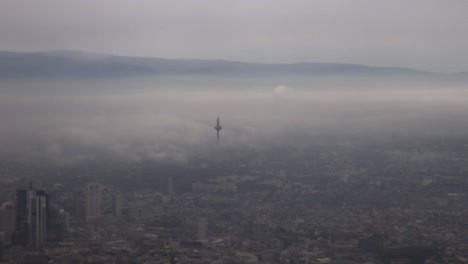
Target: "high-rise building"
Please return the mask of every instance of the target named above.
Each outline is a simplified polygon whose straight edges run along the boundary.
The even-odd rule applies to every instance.
[[[30,239],[29,243],[31,246],[38,247],[44,246],[47,241],[48,214],[48,197],[44,191],[40,190],[36,192],[35,196],[31,198],[31,203],[30,214],[31,218],[30,227]]]
[[[96,183],[90,183],[92,184],[88,184],[87,188],[86,205],[86,220],[89,221],[100,217],[101,215],[101,185]]]
[[[122,197],[119,195],[115,195],[113,198],[113,212],[114,216],[122,216]]]
[[[47,241],[47,232],[49,223],[49,204],[48,197],[45,191],[42,190],[34,191],[31,182],[28,189],[18,189],[16,193],[17,198],[16,211],[16,218],[15,229],[13,237],[13,243],[19,245],[38,247],[44,246]]]
[[[4,203],[0,209],[0,232],[3,232],[5,240],[9,242],[11,239],[15,229],[15,209],[13,204],[11,203]]]
[[[29,236],[29,222],[28,218],[29,212],[29,208],[28,195],[29,193],[27,189],[17,189],[16,194],[16,221],[15,230],[13,238],[13,243],[17,245],[27,245]]]

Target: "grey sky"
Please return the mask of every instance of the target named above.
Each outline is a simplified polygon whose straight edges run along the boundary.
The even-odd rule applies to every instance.
[[[390,1],[362,0],[216,0],[184,0],[172,1],[150,0],[52,0],[30,1],[5,0],[0,2],[0,50],[10,50],[27,51],[68,49],[129,55],[177,58],[197,58],[271,62],[298,62],[302,61],[359,63],[380,66],[398,66],[446,72],[468,71],[468,1],[458,0],[447,1],[439,0],[394,0]]]

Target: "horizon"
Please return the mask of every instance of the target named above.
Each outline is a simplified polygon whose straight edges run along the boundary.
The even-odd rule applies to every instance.
[[[455,74],[468,73],[468,70],[464,70],[455,72],[445,72],[431,71],[415,68],[409,68],[396,65],[388,65],[378,66],[374,65],[353,63],[334,61],[307,61],[285,62],[269,62],[242,60],[232,60],[220,58],[220,59],[212,58],[214,59],[208,59],[199,57],[195,58],[173,57],[136,56],[108,53],[96,52],[80,50],[57,49],[53,50],[36,50],[26,51],[0,50],[0,52],[13,53],[25,53],[23,54],[39,53],[48,55],[52,55],[60,57],[60,54],[53,54],[56,53],[73,53],[76,55],[89,55],[104,56],[114,57],[131,58],[142,58],[181,61],[185,60],[202,61],[227,62],[266,65],[289,65],[312,64],[323,64],[356,66],[360,66],[372,68],[387,69],[398,69],[415,71],[423,73],[450,75]]]
[[[0,44],[0,50],[25,51],[48,50],[82,50],[88,52],[119,54],[123,56],[220,59],[232,61],[253,61],[267,63],[289,63],[303,61],[324,61],[379,66],[394,66],[439,72],[459,72],[468,70],[468,58],[464,50],[468,42],[464,25],[468,22],[464,12],[468,7],[468,3],[459,1],[449,2],[415,0],[411,3],[401,0],[379,3],[370,0],[348,1],[339,0],[323,1],[311,1],[299,0],[284,2],[273,2],[265,0],[247,1],[219,1],[201,0],[196,2],[186,1],[175,3],[159,0],[149,2],[145,0],[128,1],[122,0],[114,1],[112,5],[87,0],[73,1],[46,0],[24,4],[11,0],[6,0],[0,12],[0,34],[5,37]],[[49,16],[47,12],[36,12],[53,8],[58,11]]]

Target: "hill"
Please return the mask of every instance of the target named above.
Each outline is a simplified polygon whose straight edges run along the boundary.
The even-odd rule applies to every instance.
[[[433,76],[439,74],[410,69],[393,67],[373,67],[364,65],[336,63],[306,63],[278,64],[256,63],[216,60],[174,59],[139,57],[131,57],[89,53],[74,51],[30,52],[12,52],[2,51],[0,55],[0,78],[82,78],[148,76],[167,75],[227,75],[240,76],[297,75],[301,76],[318,75],[336,76],[347,75],[394,76]]]

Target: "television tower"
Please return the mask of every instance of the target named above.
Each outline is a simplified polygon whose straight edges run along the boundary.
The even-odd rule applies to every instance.
[[[216,126],[214,128],[217,132],[217,142],[219,145],[220,134],[220,130],[222,130],[222,126],[220,125],[220,121],[219,114],[218,114]]]

